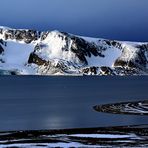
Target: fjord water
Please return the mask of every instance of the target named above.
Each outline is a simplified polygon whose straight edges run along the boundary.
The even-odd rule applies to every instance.
[[[147,116],[125,115],[116,115],[96,112],[93,108],[94,105],[124,102],[131,101],[148,100],[148,77],[144,76],[119,77],[119,76],[112,77],[108,76],[103,77],[93,76],[71,76],[73,77],[65,76],[1,76],[0,79],[0,131],[19,130],[29,130],[52,129],[82,128],[94,127],[113,126],[128,125],[147,124],[148,118]]]

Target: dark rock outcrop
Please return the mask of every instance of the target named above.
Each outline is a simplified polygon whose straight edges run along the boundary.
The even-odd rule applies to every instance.
[[[23,41],[28,44],[28,43],[32,43],[31,42],[36,40],[39,39],[40,35],[40,32],[39,31],[31,30],[14,29],[2,29],[1,28],[0,33],[4,35],[4,39],[7,40],[9,39],[14,40]]]
[[[37,64],[39,66],[43,65],[47,66],[48,64],[49,63],[45,60],[44,60],[37,55],[33,52],[34,53],[31,53],[28,60],[28,64],[32,64],[30,63]]]
[[[99,73],[98,74],[99,68],[100,67],[96,67],[95,66],[91,67],[83,68],[82,71],[84,75],[98,75]]]
[[[123,49],[121,56],[114,62],[114,67],[124,67],[137,68],[143,70],[141,69],[146,69],[147,67],[147,63],[148,63],[145,53],[145,51],[139,49],[135,49],[134,53],[131,53],[134,55],[128,55],[128,51],[125,50],[127,49]],[[125,57],[126,54],[127,58],[122,58]]]
[[[0,53],[1,55],[4,51],[3,47],[0,45]]]
[[[4,52],[4,48],[1,46],[6,46],[6,42],[1,39],[0,40],[0,54],[1,54]]]
[[[110,67],[103,66],[101,67],[100,68],[100,75],[115,75],[114,69],[113,71]]]

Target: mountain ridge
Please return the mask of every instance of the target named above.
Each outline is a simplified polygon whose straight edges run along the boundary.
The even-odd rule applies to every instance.
[[[34,30],[24,29],[13,29],[5,27],[0,27],[0,74],[5,74],[28,75],[122,75],[120,76],[129,75],[148,75],[148,42],[132,42],[112,40],[97,38],[91,38],[78,36],[71,34],[63,32],[56,31],[47,31],[43,32]]]

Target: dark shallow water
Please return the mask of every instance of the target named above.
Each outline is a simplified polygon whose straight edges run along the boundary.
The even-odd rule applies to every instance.
[[[119,115],[103,113],[96,112],[93,108],[93,106],[101,104],[106,104],[124,102],[131,101],[148,100],[148,77],[96,77],[87,76],[81,77],[74,77],[52,76],[48,77],[36,76],[1,76],[0,79],[0,131],[6,131],[29,130],[62,129],[81,128],[100,127],[117,126],[147,124],[148,118],[147,116],[127,115]]]

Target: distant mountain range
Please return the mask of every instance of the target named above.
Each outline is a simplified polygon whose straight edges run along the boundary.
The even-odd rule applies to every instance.
[[[112,40],[97,38],[91,38],[78,36],[63,32],[55,31],[50,31],[42,32],[33,30],[19,29],[13,29],[5,27],[0,27],[0,74],[3,75],[53,75],[122,75],[120,76],[129,75],[148,75],[148,43],[132,42],[120,41]]]

